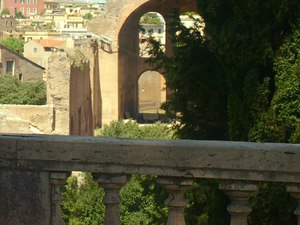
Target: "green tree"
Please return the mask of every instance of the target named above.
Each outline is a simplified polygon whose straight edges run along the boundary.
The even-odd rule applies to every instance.
[[[93,17],[94,16],[90,13],[87,13],[82,17],[87,20],[91,20]]]
[[[104,191],[98,187],[98,183],[94,182],[92,177],[89,173],[84,173],[82,182],[78,185],[78,178],[75,176],[70,177],[67,181],[67,185],[63,191],[64,200],[62,202],[62,206],[63,218],[68,225],[94,225],[103,224],[104,212],[104,206],[102,202],[104,195]]]
[[[24,49],[24,44],[25,44],[24,40],[20,39],[12,38],[6,38],[8,39],[4,39],[0,41],[0,44],[3,45],[8,48],[16,52],[21,55],[23,55]]]
[[[0,104],[14,104],[37,105],[42,105],[46,103],[46,89],[45,85],[42,81],[22,82],[10,75],[0,75]]]
[[[193,28],[186,31],[181,27],[178,15],[176,16],[171,35],[174,43],[173,57],[167,57],[154,42],[152,52],[154,57],[150,62],[165,71],[168,85],[174,92],[165,105],[167,112],[179,121],[178,134],[180,138],[213,139],[218,138],[209,134],[217,134],[221,131],[223,136],[218,137],[233,140],[249,140],[283,142],[299,142],[299,81],[297,59],[298,52],[297,43],[288,39],[290,46],[290,53],[279,51],[292,33],[292,28],[300,18],[300,2],[295,0],[281,1],[260,1],[248,0],[244,2],[216,0],[212,1],[198,0],[200,14],[205,22],[205,37],[193,36],[196,32]],[[295,203],[285,192],[284,185],[274,184],[263,184],[258,195],[253,200],[253,212],[251,216],[251,224],[260,225],[272,225],[293,224],[295,220],[292,210]],[[195,219],[192,224],[213,224],[216,213],[202,213],[188,216]],[[202,90],[203,87],[217,91],[223,94],[223,98],[214,98],[210,99],[208,94],[203,98],[206,92]],[[214,86],[202,81],[201,72],[206,74],[210,82],[220,81],[220,85]],[[215,118],[223,118],[221,130],[212,125],[218,120]],[[213,204],[220,199],[209,195],[209,203]],[[202,212],[202,206],[197,206],[195,212]],[[276,209],[279,205],[282,211],[276,214]],[[209,103],[220,107],[218,108],[209,107]],[[206,99],[211,101],[207,104],[201,104]],[[194,199],[202,200],[197,193]],[[264,198],[263,192],[272,197]],[[210,64],[212,69],[205,70],[201,68],[209,68]],[[282,58],[278,58],[275,54],[280,54]],[[207,113],[200,114],[207,109]],[[288,215],[283,218],[279,215]],[[212,129],[207,129],[208,125]],[[213,187],[213,183],[209,187]]]
[[[19,12],[15,12],[15,16],[17,19],[21,19],[25,18],[22,12],[20,10]]]
[[[279,0],[269,1],[262,1],[248,0],[241,3],[237,1],[233,1],[229,2],[221,0],[210,1],[198,0],[200,13],[205,21],[205,32],[209,42],[209,47],[214,53],[218,59],[220,67],[222,67],[226,77],[226,83],[228,92],[227,97],[228,133],[231,140],[248,140],[249,131],[255,124],[258,118],[262,113],[268,109],[275,90],[274,83],[275,72],[273,66],[275,53],[280,47],[284,39],[291,34],[292,27],[299,18],[300,3],[296,0],[288,0],[283,2]]]
[[[300,72],[300,57],[297,55],[300,50],[300,27],[298,24],[294,29],[293,34],[285,40],[280,48],[277,52],[274,62],[275,78],[275,92],[270,106],[267,111],[263,113],[258,119],[256,125],[249,131],[251,131],[249,135],[250,140],[264,142],[283,142],[300,143]]]
[[[160,18],[158,17],[151,16],[147,15],[145,15],[141,17],[140,24],[161,24],[162,22]]]
[[[226,122],[226,90],[224,77],[224,73],[220,67],[216,57],[208,47],[208,43],[201,33],[202,25],[201,20],[195,19],[195,26],[190,28],[185,27],[180,20],[179,14],[176,10],[172,12],[173,21],[170,24],[170,33],[173,46],[173,56],[169,57],[165,55],[164,51],[155,40],[150,40],[153,48],[149,53],[155,57],[148,61],[157,68],[163,70],[167,83],[168,87],[175,91],[168,97],[167,101],[163,106],[169,117],[174,118],[177,122],[178,134],[180,138],[205,139],[226,139],[227,135]]]

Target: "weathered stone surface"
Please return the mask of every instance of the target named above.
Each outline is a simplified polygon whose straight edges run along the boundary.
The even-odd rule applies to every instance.
[[[53,122],[52,128],[54,134],[69,134],[69,102],[70,72],[71,74],[70,65],[70,60],[65,53],[60,53],[58,52],[49,58],[48,63],[49,65],[47,77],[47,101],[49,105],[53,105],[55,110],[54,115],[55,118]]]
[[[0,160],[2,169],[0,175],[0,211],[2,210],[0,221],[8,221],[13,217],[13,222],[4,224],[17,225],[45,224],[42,219],[49,219],[50,195],[49,172],[59,173],[73,171],[89,171],[97,175],[96,180],[106,189],[115,189],[108,196],[107,205],[111,199],[116,199],[110,212],[114,212],[118,204],[117,191],[126,181],[126,179],[113,179],[120,174],[127,176],[135,173],[156,175],[160,177],[160,183],[164,184],[175,198],[168,205],[174,208],[173,212],[176,217],[179,211],[184,207],[183,194],[186,187],[191,185],[192,178],[213,178],[231,180],[220,187],[225,190],[233,202],[228,208],[234,216],[234,220],[243,225],[250,210],[247,200],[256,191],[256,186],[248,183],[259,181],[287,182],[295,185],[289,188],[289,192],[298,192],[300,180],[300,144],[284,144],[233,142],[176,140],[170,141],[158,141],[131,139],[119,139],[99,137],[50,136],[40,135],[0,135]],[[20,217],[24,214],[32,216]],[[177,193],[176,186],[181,192]],[[114,220],[117,225],[119,220]],[[167,181],[175,181],[173,184]]]
[[[168,199],[165,201],[165,205],[168,206],[168,218],[167,225],[185,225],[184,212],[185,208],[187,205],[187,203],[184,195],[187,190],[188,189],[192,186],[193,182],[194,181],[190,179],[178,178],[159,177],[157,181],[161,185],[168,191],[169,195]]]
[[[224,190],[225,194],[229,197],[231,201],[229,205],[227,207],[228,212],[231,214],[231,225],[247,225],[248,223],[248,216],[252,210],[252,208],[249,202],[250,197],[254,196],[256,193],[258,189],[256,185],[252,183],[237,181],[225,181],[220,184],[220,189]]]
[[[49,184],[49,177],[47,172],[34,172],[11,170],[13,171],[4,170],[0,170],[0,224],[7,225],[49,225],[50,219]]]
[[[20,105],[0,105],[0,133],[25,133],[46,134],[50,134],[51,132],[53,117],[53,107],[45,105],[45,106]]]
[[[93,177],[96,182],[104,189],[105,193],[105,195],[103,199],[103,202],[105,206],[105,212],[104,225],[121,225],[120,216],[120,205],[122,201],[122,200],[119,193],[122,187],[128,182],[129,176],[120,174],[116,174],[112,175],[110,174],[105,174],[93,173]]]
[[[17,139],[16,158],[18,168],[31,169],[39,169],[59,171],[77,171],[90,170],[94,172],[109,173],[137,173],[167,176],[194,177],[246,180],[261,180],[291,182],[293,183],[300,182],[300,145],[235,142],[203,141],[186,141],[182,140],[168,141],[157,141],[95,137],[38,136],[24,136],[22,137],[14,137]],[[6,136],[0,137],[0,141],[5,140]]]

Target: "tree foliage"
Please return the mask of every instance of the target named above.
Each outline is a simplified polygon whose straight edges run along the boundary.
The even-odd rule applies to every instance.
[[[10,15],[10,12],[8,8],[3,8],[1,12],[2,17],[3,16],[6,15]]]
[[[204,139],[226,139],[226,115],[224,112],[226,109],[226,88],[224,85],[223,71],[219,66],[216,58],[207,47],[207,42],[201,33],[202,25],[200,20],[195,19],[195,26],[190,28],[185,27],[181,22],[177,11],[173,11],[172,16],[173,20],[170,26],[170,33],[173,46],[173,57],[167,56],[164,51],[155,40],[150,40],[153,47],[149,53],[155,57],[148,60],[158,69],[163,69],[165,77],[167,81],[167,86],[174,91],[168,98],[166,103],[163,106],[169,117],[176,119],[180,123],[176,123],[181,138]]]
[[[132,120],[128,120],[130,121],[113,121],[109,124],[108,125],[104,125],[102,129],[96,130],[96,134],[102,136],[118,137],[125,138],[133,138],[154,139],[173,139],[175,138],[173,130],[167,125],[162,123],[158,122],[152,125],[148,124],[150,125],[141,126],[136,122]]]
[[[156,15],[148,14],[146,14],[142,16],[140,20],[140,24],[162,24],[161,18],[160,18]]]
[[[300,2],[295,0],[279,1],[232,1],[216,0],[210,1],[198,0],[199,12],[205,23],[204,38],[198,34],[199,26],[189,29],[180,25],[179,18],[177,14],[170,30],[174,48],[172,57],[165,55],[157,43],[153,43],[152,53],[154,57],[150,62],[164,71],[168,87],[174,90],[164,107],[179,122],[178,129],[179,138],[214,139],[223,138],[231,140],[243,140],[299,143],[299,73],[298,63],[299,45],[297,32],[292,29],[300,18]],[[251,216],[250,224],[267,225],[293,224],[295,220],[293,213],[294,201],[286,193],[284,185],[274,184],[262,184],[259,193],[253,200],[253,212]],[[197,223],[197,214],[193,224],[210,224],[208,220],[214,220],[214,214],[202,214]],[[205,89],[220,93],[219,98],[207,93]],[[219,201],[218,197],[212,198],[210,202]],[[212,104],[220,108],[209,107]],[[282,211],[278,212],[279,204]],[[264,198],[267,194],[271,198]],[[202,68],[211,68],[206,70]]]
[[[83,19],[90,20],[94,17],[93,16],[91,13],[86,13],[83,17]]]
[[[20,10],[19,12],[15,12],[15,16],[17,19],[21,19],[25,18],[22,12]]]
[[[221,66],[226,73],[226,83],[228,91],[227,100],[228,130],[230,139],[235,140],[247,140],[249,131],[254,125],[261,113],[267,110],[275,91],[274,84],[275,71],[273,67],[275,53],[279,49],[285,38],[291,34],[292,27],[299,18],[299,10],[300,6],[299,1],[293,0],[282,1],[278,0],[270,1],[261,1],[247,0],[242,3],[234,1],[229,2],[221,0],[210,1],[198,0],[200,12],[205,21],[206,25],[205,31],[209,40],[209,45],[217,56]]]
[[[19,54],[23,55],[24,51],[24,44],[25,44],[24,40],[15,38],[6,38],[8,39],[4,39],[0,41],[0,44],[3,45],[8,48]]]
[[[89,173],[84,173],[82,182],[78,183],[78,177],[72,176],[67,180],[67,184],[63,193],[64,199],[62,202],[62,206],[63,218],[68,225],[94,225],[103,224],[104,212],[104,206],[102,200],[104,195],[104,191],[98,187],[98,183],[94,182],[92,177]]]
[[[10,75],[0,75],[0,104],[12,104],[35,105],[42,105],[46,103],[46,89],[45,85],[42,81],[22,82]]]
[[[300,30],[299,25],[296,25],[292,35],[285,40],[280,48],[276,53],[274,64],[274,69],[276,73],[275,78],[275,92],[269,108],[268,110],[262,113],[254,127],[250,130],[250,134],[249,136],[251,140],[265,142],[265,141],[282,142],[300,143],[300,72],[300,59],[299,55],[300,49]]]

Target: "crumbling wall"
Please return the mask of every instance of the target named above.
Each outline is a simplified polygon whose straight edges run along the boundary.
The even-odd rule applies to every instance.
[[[47,82],[47,104],[53,106],[53,116],[52,133],[57,134],[69,135],[69,102],[70,80],[70,60],[66,53],[58,52],[49,57],[48,66],[49,64],[48,70],[46,84]]]
[[[53,112],[53,106],[46,105],[44,106],[20,105],[0,105],[0,133],[24,133],[45,134],[49,134],[53,132],[52,130]]]
[[[47,69],[46,83],[47,87],[47,105],[42,106],[22,105],[0,105],[0,133],[27,133],[73,135],[93,135],[93,131],[96,126],[94,123],[92,101],[93,97],[91,85],[94,75],[98,77],[94,84],[99,84],[99,72],[97,72],[98,62],[94,63],[91,67],[89,60],[81,53],[75,51],[71,56],[63,52],[58,52],[49,57],[49,66]],[[98,108],[100,103],[98,101],[99,97],[94,98],[95,106],[95,112],[100,113]],[[93,89],[98,93],[100,88]],[[99,122],[99,117],[95,117]],[[89,49],[93,54],[93,50]]]
[[[89,62],[85,56],[79,51],[76,51],[71,57],[70,85],[69,97],[70,115],[70,135],[86,135],[93,136],[94,127],[93,120],[92,96],[91,83],[91,71]]]
[[[70,60],[65,53],[57,53],[49,58],[49,66],[46,80],[47,88],[47,105],[38,106],[34,105],[0,105],[0,133],[27,133],[50,134],[56,134],[69,135],[69,97],[70,75]]]

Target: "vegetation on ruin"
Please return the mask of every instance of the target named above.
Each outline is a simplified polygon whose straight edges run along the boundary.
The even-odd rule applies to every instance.
[[[46,104],[46,87],[43,81],[40,80],[38,81],[22,82],[18,80],[11,75],[0,75],[0,104],[11,104],[34,105],[41,105]]]
[[[149,15],[150,14],[145,14],[145,15],[141,17],[140,22],[140,24],[160,24],[162,23],[161,19],[157,16]]]

